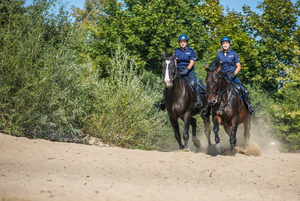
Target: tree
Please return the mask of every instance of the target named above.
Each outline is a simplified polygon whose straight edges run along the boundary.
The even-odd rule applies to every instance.
[[[253,35],[253,36],[258,42],[257,46],[258,48],[258,60],[261,65],[256,72],[255,81],[260,82],[263,87],[271,93],[274,93],[283,83],[276,78],[280,77],[283,78],[287,76],[283,66],[293,64],[293,59],[298,55],[295,55],[294,47],[300,46],[298,36],[299,31],[296,22],[300,13],[299,6],[299,2],[294,4],[289,0],[265,0],[256,7],[263,11],[261,15],[254,13],[247,6],[243,8],[246,15],[245,17],[248,24],[249,29]]]
[[[198,1],[176,0],[160,1],[162,0],[146,1],[125,1],[123,5],[114,0],[108,0],[103,6],[103,13],[96,20],[96,29],[89,29],[90,33],[90,44],[87,52],[91,55],[96,66],[102,71],[104,76],[107,69],[110,58],[110,51],[115,48],[117,40],[121,39],[121,45],[130,51],[135,58],[137,64],[143,68],[151,71],[155,73],[160,73],[160,63],[162,50],[170,54],[173,52],[174,48],[178,47],[177,37],[182,33],[186,33],[191,39],[189,42],[190,46],[195,49],[198,57],[202,57],[202,55],[205,51],[208,39],[206,29],[203,23],[203,13],[202,9],[203,5]]]

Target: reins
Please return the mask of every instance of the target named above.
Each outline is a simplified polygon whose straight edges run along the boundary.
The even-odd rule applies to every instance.
[[[219,74],[214,75],[216,74],[208,75],[209,76],[218,76],[219,78],[218,92],[208,91],[206,92],[209,93],[216,94],[217,96],[218,102],[219,104],[219,100],[221,96],[228,88],[230,84],[230,81],[224,90],[222,92],[220,88],[221,88],[221,81],[220,83],[221,79],[221,75],[218,73]],[[229,101],[228,101],[225,105],[225,106],[227,105]],[[230,98],[229,100],[231,99],[231,95]]]

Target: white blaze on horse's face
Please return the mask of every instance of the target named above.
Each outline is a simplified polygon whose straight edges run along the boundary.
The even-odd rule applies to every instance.
[[[171,85],[171,83],[169,75],[169,65],[171,61],[170,60],[166,60],[166,69],[165,74],[164,81],[167,87],[170,87]]]

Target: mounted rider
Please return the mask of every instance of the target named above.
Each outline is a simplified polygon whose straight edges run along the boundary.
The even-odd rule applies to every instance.
[[[199,86],[197,82],[197,78],[194,71],[194,63],[196,60],[196,54],[194,50],[188,46],[188,42],[189,38],[186,34],[182,34],[178,37],[178,41],[180,45],[180,48],[176,48],[174,51],[175,55],[174,59],[176,67],[177,67],[178,74],[180,75],[188,81],[193,88],[196,94],[196,98],[195,107],[198,108],[202,107],[203,105],[201,101],[201,89]],[[164,90],[164,95],[163,99],[155,104],[156,107],[160,110],[164,111],[165,107],[165,100],[166,86]]]
[[[241,69],[240,59],[239,59],[238,55],[234,50],[230,49],[230,47],[231,43],[232,43],[230,38],[225,36],[221,39],[220,43],[222,47],[222,50],[217,53],[216,58],[222,61],[222,64],[221,71],[228,80],[232,81],[235,87],[236,88],[240,91],[241,95],[247,106],[248,110],[252,115],[254,113],[258,110],[252,105],[251,105],[249,96],[248,94],[249,92],[246,87],[243,86],[240,81],[236,76],[239,72]]]

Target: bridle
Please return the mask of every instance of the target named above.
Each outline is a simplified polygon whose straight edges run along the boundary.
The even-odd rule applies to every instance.
[[[228,84],[225,89],[221,91],[221,74],[219,73],[215,74],[209,74],[206,76],[218,76],[218,91],[216,92],[210,91],[209,92],[207,88],[207,93],[217,94],[215,95],[217,95],[216,100],[217,98],[217,103],[220,103],[222,94],[227,90],[229,86],[231,86],[231,90],[232,88],[232,86],[229,81]],[[220,104],[221,109],[222,109],[227,105],[231,98],[233,93],[233,90],[232,90],[231,91],[230,98],[228,100],[222,107]]]

